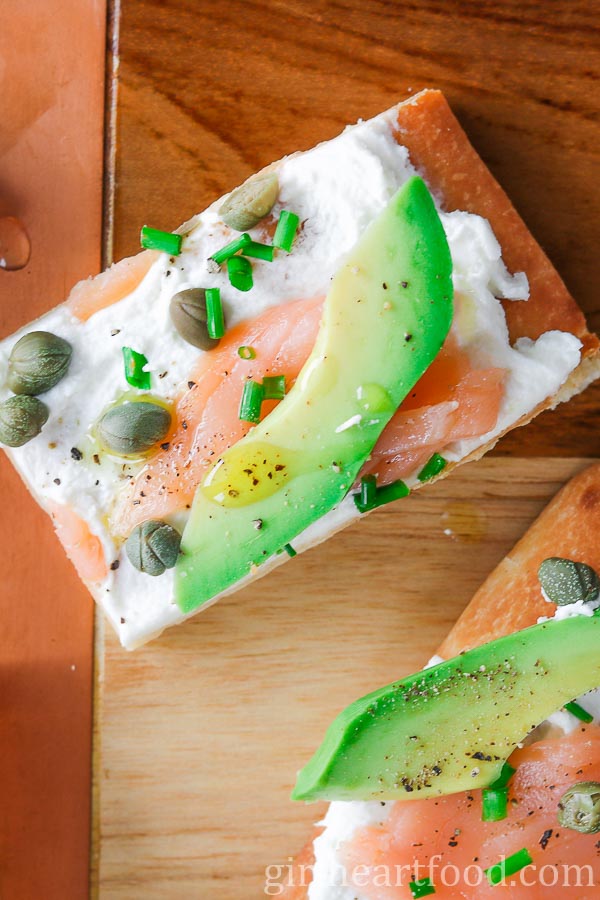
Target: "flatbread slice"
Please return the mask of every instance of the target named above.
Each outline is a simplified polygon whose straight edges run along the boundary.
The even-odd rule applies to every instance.
[[[505,433],[580,391],[600,374],[599,343],[563,282],[469,142],[440,91],[428,90],[308,151],[287,157],[262,171],[262,184],[276,178],[276,197],[263,218],[247,227],[251,249],[239,248],[232,264],[212,258],[241,233],[224,221],[223,197],[171,235],[158,234],[159,251],[149,248],[74,288],[66,302],[0,344],[0,427],[14,428],[14,404],[25,405],[29,424],[42,431],[23,445],[5,449],[40,505],[52,516],[59,538],[126,648],[132,648],[335,533],[370,509],[356,498],[362,476],[376,479],[377,490],[392,482],[394,497],[450,473],[455,466],[483,456]],[[227,558],[239,563],[236,576],[195,598],[195,583],[180,597],[186,574],[175,544],[182,533],[184,552],[191,544],[190,511],[226,450],[240,442],[253,426],[238,413],[247,381],[283,378],[288,393],[313,350],[330,282],[366,231],[401,189],[419,175],[433,195],[452,257],[454,316],[449,336],[433,362],[397,410],[346,496],[308,527],[298,526],[276,551],[261,550],[260,540],[268,535],[257,504],[252,549],[231,545],[227,522],[195,563],[201,573]],[[14,345],[33,330],[48,332],[68,343],[73,355],[62,379],[39,396],[33,404],[11,397],[11,354],[17,354],[21,370],[32,362],[31,338],[24,353]],[[184,291],[218,292],[226,323],[225,335],[202,348],[191,343],[171,317],[173,300]],[[151,447],[140,454],[107,451],[103,416],[115,405],[126,405],[143,398],[161,407],[150,420]],[[277,247],[277,227],[291,212],[290,252]],[[343,360],[341,379],[354,367],[350,355]],[[269,399],[260,409],[264,418],[279,401]],[[158,238],[146,232],[147,247]]]

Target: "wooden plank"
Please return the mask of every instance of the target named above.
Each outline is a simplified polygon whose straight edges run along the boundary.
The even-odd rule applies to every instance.
[[[47,900],[77,900],[88,896],[93,611],[89,598],[53,534],[49,518],[33,503],[6,458],[0,453],[0,477],[4,513],[0,520],[0,539],[6,564],[0,594],[0,742],[3,757],[0,766],[0,895],[7,900],[43,897]],[[74,0],[39,0],[25,5],[18,0],[4,0],[0,36],[0,93],[2,97],[2,127],[0,131],[0,215],[19,216],[31,236],[32,251],[29,265],[19,272],[0,271],[0,333],[3,337],[63,299],[73,282],[99,269],[101,245],[105,3]]]
[[[103,900],[206,897],[229,900],[260,895],[266,865],[285,864],[288,854],[300,848],[321,808],[290,803],[289,796],[296,770],[310,757],[334,714],[353,699],[425,664],[477,588],[566,479],[586,465],[584,459],[488,459],[460,470],[454,476],[375,514],[272,574],[269,578],[217,604],[193,620],[133,654],[123,653],[112,634],[106,634],[102,691],[102,736],[100,885]]]

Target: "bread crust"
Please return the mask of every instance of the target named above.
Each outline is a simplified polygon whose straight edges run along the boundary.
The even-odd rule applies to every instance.
[[[545,509],[521,539],[481,586],[438,651],[446,659],[463,651],[533,625],[540,616],[552,616],[556,607],[543,598],[537,576],[538,567],[543,560],[551,556],[560,556],[584,562],[600,571],[600,462],[591,466],[568,482]]]
[[[526,271],[530,287],[530,299],[526,302],[503,301],[512,342],[522,336],[536,339],[544,332],[554,329],[573,333],[583,341],[585,355],[598,350],[599,344],[597,336],[589,332],[583,314],[554,267],[523,221],[506,194],[475,150],[440,90],[425,90],[397,106],[397,141],[408,148],[412,163],[424,176],[427,183],[440,200],[445,211],[466,210],[488,219],[502,248],[503,258],[510,272]]]

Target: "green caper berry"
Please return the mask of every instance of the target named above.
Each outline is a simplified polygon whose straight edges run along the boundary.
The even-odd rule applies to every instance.
[[[144,401],[127,401],[112,407],[103,414],[97,425],[98,439],[107,450],[118,455],[130,456],[146,452],[161,440],[168,432],[171,422],[171,416],[168,410],[156,403],[144,399]]]
[[[277,198],[279,191],[278,177],[273,171],[255,176],[233,191],[220,207],[219,213],[225,224],[237,231],[244,232],[254,227],[269,214]]]
[[[165,570],[175,566],[179,552],[181,540],[181,535],[171,526],[161,520],[149,520],[136,527],[127,540],[125,546],[126,553],[133,566],[140,571],[151,576],[158,576],[163,574]]]
[[[566,606],[579,601],[588,602],[593,601],[600,595],[600,580],[596,572],[587,564],[558,557],[550,557],[542,562],[538,570],[538,577],[544,592],[548,599],[560,606]]]
[[[49,411],[47,406],[37,398],[26,395],[11,397],[0,404],[0,442],[10,447],[18,447],[25,444],[40,433],[49,416]]]
[[[72,347],[66,340],[49,332],[43,331],[34,331],[23,336],[13,347],[9,359],[7,385],[16,394],[35,395],[47,392],[65,376],[69,367],[72,355]]]
[[[219,344],[219,339],[212,338],[208,335],[207,324],[206,297],[204,288],[193,288],[181,291],[173,296],[170,303],[170,315],[172,323],[180,335],[187,343],[204,350],[211,350]]]
[[[559,801],[557,817],[560,824],[564,827],[586,834],[592,834],[600,832],[600,782],[581,782],[574,785],[565,792]]]

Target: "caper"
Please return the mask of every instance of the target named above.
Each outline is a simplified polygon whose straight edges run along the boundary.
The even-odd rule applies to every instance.
[[[278,176],[273,172],[268,172],[253,177],[232,192],[220,207],[219,212],[224,222],[233,229],[242,232],[255,227],[263,218],[269,214],[277,198],[279,191]]]
[[[544,592],[548,599],[560,606],[565,606],[580,601],[587,602],[595,600],[600,593],[600,580],[596,572],[587,564],[558,557],[551,557],[544,560],[538,568],[538,577]]]
[[[126,553],[133,566],[140,571],[151,576],[158,576],[163,574],[166,569],[174,567],[178,557],[181,540],[180,533],[162,520],[148,520],[136,527],[130,535],[125,544]]]
[[[49,416],[49,411],[47,406],[37,398],[26,395],[11,397],[0,404],[0,442],[10,447],[17,447],[22,446],[40,433]]]
[[[47,392],[63,378],[69,367],[72,355],[72,347],[66,340],[49,332],[43,331],[34,331],[23,336],[13,347],[9,358],[7,386],[16,394],[36,395]]]
[[[600,831],[600,782],[581,782],[574,785],[564,793],[559,802],[557,815],[559,823],[564,827],[586,834],[593,834]]]
[[[170,303],[170,315],[172,323],[182,338],[188,343],[201,349],[208,350],[212,349],[219,344],[219,339],[212,338],[208,335],[207,324],[206,297],[204,288],[192,288],[181,291],[173,296]]]
[[[123,402],[108,409],[99,420],[97,430],[99,440],[108,451],[120,455],[128,456],[140,454],[150,449],[167,434],[171,423],[171,416],[168,410],[154,402],[145,400]]]

